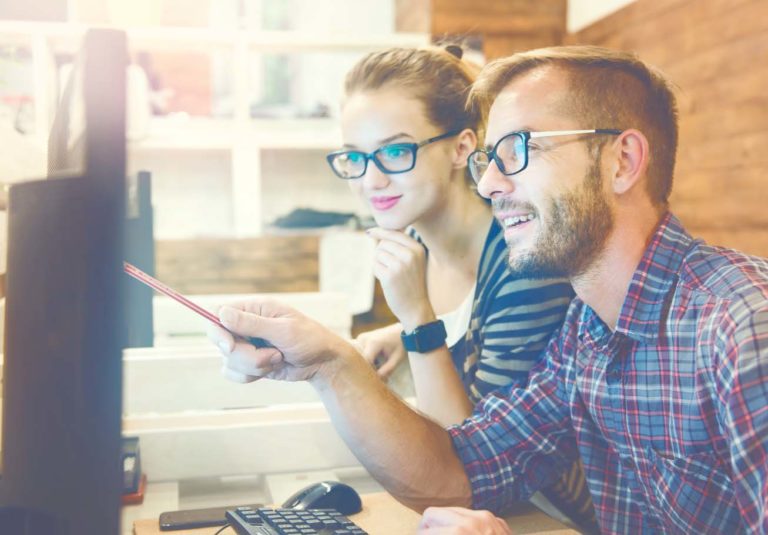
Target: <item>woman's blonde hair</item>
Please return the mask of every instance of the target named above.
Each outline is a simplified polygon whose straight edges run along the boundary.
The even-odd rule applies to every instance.
[[[396,48],[370,53],[358,62],[347,75],[345,81],[345,95],[349,96],[357,92],[381,89],[387,87],[395,87],[411,92],[412,96],[423,103],[429,120],[445,132],[468,128],[478,132],[481,125],[481,113],[467,106],[468,95],[479,69],[465,60],[461,60],[461,48],[454,45],[444,48],[435,46],[417,49]]]

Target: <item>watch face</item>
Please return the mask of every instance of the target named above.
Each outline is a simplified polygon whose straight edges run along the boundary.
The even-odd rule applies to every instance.
[[[445,342],[447,335],[444,324],[442,320],[438,320],[418,327],[412,333],[406,334],[404,331],[401,336],[405,349],[410,352],[427,353],[442,346]]]

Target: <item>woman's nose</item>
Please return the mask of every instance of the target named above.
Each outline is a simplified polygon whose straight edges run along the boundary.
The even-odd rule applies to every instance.
[[[389,184],[390,180],[389,175],[381,171],[375,163],[374,161],[369,161],[365,174],[361,178],[364,188],[375,190],[384,188]]]

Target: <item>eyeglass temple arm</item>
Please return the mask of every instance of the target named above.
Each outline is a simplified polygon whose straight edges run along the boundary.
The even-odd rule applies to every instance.
[[[428,139],[418,143],[416,145],[420,148],[425,145],[459,134],[463,130],[453,130],[437,136]]]
[[[570,135],[583,134],[612,134],[617,135],[622,133],[622,130],[614,129],[591,129],[587,130],[575,130],[553,131],[533,132],[529,132],[530,138],[538,138]]]

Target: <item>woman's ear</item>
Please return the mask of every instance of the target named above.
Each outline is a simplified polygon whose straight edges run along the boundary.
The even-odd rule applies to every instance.
[[[649,142],[643,133],[636,129],[629,129],[622,132],[612,144],[612,167],[611,184],[613,192],[618,195],[624,194],[633,188],[636,183],[646,181],[646,173],[649,161]]]
[[[476,149],[477,145],[477,134],[471,129],[468,128],[463,130],[458,134],[454,145],[453,160],[452,160],[454,169],[460,169],[467,166],[467,159],[470,153]]]

